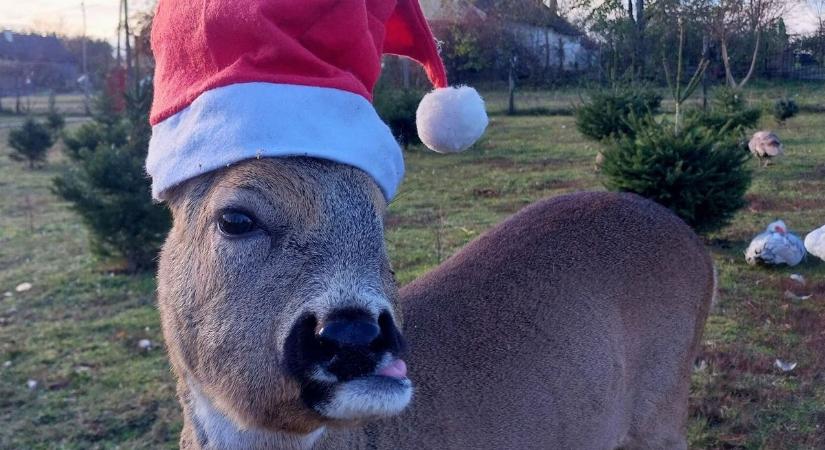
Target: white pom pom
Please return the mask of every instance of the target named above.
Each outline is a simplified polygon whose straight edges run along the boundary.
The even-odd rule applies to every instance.
[[[416,114],[416,122],[419,138],[430,149],[440,153],[456,153],[467,149],[481,137],[488,123],[484,102],[476,90],[467,86],[439,88],[425,95],[418,107]]]

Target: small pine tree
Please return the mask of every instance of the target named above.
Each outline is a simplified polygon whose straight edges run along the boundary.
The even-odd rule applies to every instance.
[[[416,124],[416,110],[424,94],[420,91],[411,89],[397,89],[383,88],[376,90],[374,97],[374,105],[379,115],[389,126],[393,134],[405,149],[410,145],[415,145],[421,142],[418,136]]]
[[[631,121],[633,132],[611,143],[603,153],[604,159],[601,168],[604,186],[611,190],[632,192],[653,200],[669,208],[697,231],[701,233],[717,230],[729,222],[737,210],[745,205],[744,195],[751,182],[751,174],[746,165],[749,154],[735,136],[724,130],[709,129],[694,121],[687,120],[678,132],[669,121],[658,122],[650,116]]]
[[[98,109],[95,121],[66,138],[66,146],[74,162],[73,169],[55,179],[54,190],[59,196],[72,203],[72,208],[79,214],[90,231],[93,251],[102,256],[120,256],[126,258],[128,271],[138,271],[154,267],[156,256],[171,222],[168,211],[164,206],[153,203],[144,167],[151,130],[147,119],[152,96],[151,85],[146,85],[126,97],[126,115],[114,113],[104,114]],[[112,102],[104,100],[97,105],[104,105]]]
[[[48,149],[53,145],[54,141],[53,137],[46,126],[30,117],[25,120],[22,127],[11,131],[8,138],[8,144],[15,151],[10,154],[11,158],[18,161],[28,161],[30,170],[34,168],[35,163],[46,159]]]
[[[56,106],[56,94],[52,91],[49,96],[48,103],[48,113],[46,119],[46,125],[55,140],[58,138],[65,125],[65,119],[59,112]]]
[[[55,140],[59,137],[61,133],[65,126],[65,119],[59,112],[55,111],[50,111],[46,118],[46,125]]]
[[[110,148],[117,148],[126,144],[128,138],[127,133],[127,128],[122,121],[110,123],[102,123],[99,121],[96,120],[82,124],[74,133],[66,134],[63,138],[66,152],[69,157],[75,160],[80,159],[80,154],[83,149],[94,150],[101,144]]]
[[[654,92],[630,89],[622,89],[617,91],[598,91],[591,94],[589,101],[576,110],[576,125],[579,131],[585,136],[598,141],[619,137],[634,132],[628,120],[632,117],[640,117],[656,113],[661,105],[662,97]]]
[[[727,87],[723,87],[716,91],[709,111],[695,111],[689,115],[692,121],[706,128],[719,131],[726,130],[742,138],[746,131],[756,127],[761,117],[762,111],[757,108],[750,108],[742,94],[739,90]]]
[[[784,99],[780,99],[775,102],[773,109],[773,115],[776,121],[781,125],[788,119],[792,118],[799,112],[799,108],[796,102],[790,98],[786,98]]]

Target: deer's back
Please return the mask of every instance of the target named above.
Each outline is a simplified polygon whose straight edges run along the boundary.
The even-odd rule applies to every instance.
[[[681,434],[685,424],[690,367],[713,293],[713,263],[692,230],[663,207],[631,194],[581,193],[541,201],[524,209],[471,243],[439,267],[401,290],[405,334],[411,351],[407,359],[416,391],[411,409],[399,417],[366,427],[361,437],[378,448],[612,448],[645,438],[645,433]],[[680,447],[679,443],[663,441],[661,445]]]

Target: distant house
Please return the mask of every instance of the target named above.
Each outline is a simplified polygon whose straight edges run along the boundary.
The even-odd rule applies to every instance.
[[[582,31],[563,18],[559,16],[553,6],[549,6],[537,0],[522,0],[517,4],[521,10],[509,17],[505,14],[504,20],[508,24],[507,28],[514,33],[526,49],[530,50],[535,60],[541,64],[543,69],[580,70],[589,67],[595,60],[595,48]],[[422,10],[430,23],[435,29],[448,25],[481,26],[492,17],[496,8],[501,8],[500,2],[493,0],[477,0],[473,2],[466,0],[421,0]]]
[[[481,24],[487,17],[486,13],[468,1],[464,0],[420,0],[420,4],[429,24],[435,28],[446,25],[453,24]]]
[[[61,40],[55,36],[45,36],[34,34],[23,34],[10,31],[3,31],[0,35],[0,96],[17,95],[46,90],[65,90],[75,86],[79,73],[78,63],[74,57],[66,48]]]

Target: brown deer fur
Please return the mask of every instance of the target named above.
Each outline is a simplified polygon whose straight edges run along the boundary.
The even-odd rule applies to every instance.
[[[170,203],[175,223],[163,251],[159,272],[159,302],[168,349],[184,411],[183,448],[242,448],[531,449],[685,449],[688,389],[692,364],[714,289],[713,264],[699,240],[685,224],[664,208],[631,194],[581,193],[541,201],[528,207],[482,235],[436,269],[403,288],[398,301],[381,234],[384,199],[370,178],[355,168],[300,157],[246,162],[191,181],[175,190]],[[378,421],[372,416],[333,419],[302,402],[302,384],[283,370],[289,328],[307,311],[323,318],[330,308],[357,302],[367,309],[389,307],[407,342],[406,360],[415,393],[408,409]],[[244,206],[277,233],[245,242],[225,242],[215,232],[214,215],[224,205]],[[353,300],[364,285],[386,300]],[[315,299],[335,283],[345,286],[322,302]]]

